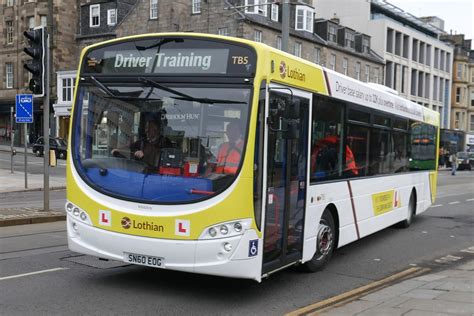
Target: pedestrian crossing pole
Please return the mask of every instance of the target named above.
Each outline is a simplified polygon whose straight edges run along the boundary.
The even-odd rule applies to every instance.
[[[45,85],[43,111],[43,124],[44,132],[43,130],[44,140],[44,197],[43,195],[44,204],[43,211],[49,211],[49,189],[50,153],[50,146],[49,142],[50,130],[49,114],[50,90],[50,38],[45,31],[45,36],[47,36],[46,43],[47,43],[45,51],[46,55],[46,67]]]
[[[27,174],[27,123],[24,123],[24,161],[24,169],[25,185],[25,189],[29,188],[28,187]]]
[[[13,127],[13,119],[14,111],[12,106],[10,109],[10,129],[9,136],[10,134],[11,152],[11,172],[13,175],[14,171],[14,157],[13,159],[14,154],[15,154],[13,145],[14,140]]]

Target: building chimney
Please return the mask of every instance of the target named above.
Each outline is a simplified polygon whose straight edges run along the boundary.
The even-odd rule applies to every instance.
[[[332,18],[329,20],[331,21],[337,24],[341,23],[340,22],[340,20],[337,16],[336,13],[334,13]]]

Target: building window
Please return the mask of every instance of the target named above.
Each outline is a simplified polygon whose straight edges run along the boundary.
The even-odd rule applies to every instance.
[[[13,6],[14,4],[14,0],[7,0],[6,3],[7,8],[9,6]]]
[[[336,62],[336,56],[335,54],[331,54],[330,67],[330,69],[335,70]]]
[[[347,75],[348,73],[348,60],[347,58],[343,58],[343,71],[344,75]]]
[[[358,80],[360,80],[360,77],[361,65],[358,61],[355,66],[355,78]]]
[[[315,53],[314,57],[314,61],[316,64],[320,64],[321,54],[321,49],[317,47],[315,47],[314,53]]]
[[[6,63],[6,80],[5,84],[7,89],[9,89],[13,88],[13,63]]]
[[[45,15],[41,15],[40,18],[40,26],[47,26],[47,16]]]
[[[329,25],[328,32],[328,40],[336,43],[337,41],[337,33],[336,26],[332,25]]]
[[[229,28],[227,27],[221,27],[223,28],[218,28],[218,35],[227,36],[229,35]]]
[[[454,123],[455,126],[453,126],[457,129],[459,128],[460,116],[460,112],[455,112],[455,123],[454,121],[455,125]]]
[[[157,19],[158,17],[158,0],[150,0],[150,19]]]
[[[456,95],[455,97],[456,103],[460,103],[461,97],[461,89],[462,88],[458,87],[456,89]]]
[[[370,43],[369,39],[365,38],[363,38],[362,43],[362,52],[367,54],[369,53]]]
[[[28,29],[30,30],[34,29],[35,25],[35,17],[33,16],[31,16],[27,18],[28,24]]]
[[[365,82],[370,82],[370,65],[366,65],[365,68]]]
[[[474,132],[474,114],[471,114],[470,117],[470,127],[469,131]]]
[[[346,47],[353,48],[355,47],[354,40],[354,34],[352,33],[346,32],[345,35],[345,43]]]
[[[457,79],[462,79],[462,75],[463,65],[459,63],[457,65]]]
[[[295,20],[296,22],[295,29],[298,30],[302,30],[310,32],[313,32],[313,23],[314,11],[312,8],[304,6],[296,6],[296,16]]]
[[[374,77],[373,82],[378,84],[379,82],[379,68],[375,68],[374,73]]]
[[[302,43],[298,42],[295,42],[294,51],[294,55],[298,57],[301,57],[302,49]]]
[[[259,14],[263,16],[267,16],[267,0],[245,0],[245,13],[250,14]],[[258,5],[261,4],[263,5]]]
[[[255,30],[254,33],[254,41],[258,42],[262,42],[262,32],[258,30]]]
[[[279,18],[279,5],[277,4],[272,3],[271,6],[271,20],[276,21],[278,22]]]
[[[74,92],[75,78],[63,78],[62,81],[62,92],[61,101],[66,102],[71,102]]]
[[[276,45],[277,49],[281,50],[282,48],[282,38],[279,36],[277,36],[277,40]]]
[[[6,43],[9,44],[13,44],[13,21],[6,21]]]
[[[90,8],[90,27],[95,27],[100,26],[100,6],[99,4],[97,5],[91,5]]]
[[[200,14],[201,12],[201,0],[192,0],[192,13],[195,14]]]
[[[110,25],[116,25],[117,21],[117,10],[115,9],[111,9],[107,10],[107,24]]]

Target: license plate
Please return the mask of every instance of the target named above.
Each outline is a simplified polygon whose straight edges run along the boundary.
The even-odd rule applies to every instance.
[[[140,254],[128,253],[124,253],[124,261],[130,263],[139,265],[150,266],[148,267],[164,268],[165,266],[165,262],[164,258],[145,255]]]

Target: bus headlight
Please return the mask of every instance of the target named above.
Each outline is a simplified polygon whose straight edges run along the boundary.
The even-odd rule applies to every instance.
[[[88,225],[92,225],[92,223],[89,216],[86,211],[83,210],[77,206],[70,202],[66,202],[66,209],[71,215],[74,219],[79,221]],[[77,225],[76,223],[76,227],[75,231],[77,229]]]
[[[73,215],[77,217],[78,215],[79,217],[80,211],[76,206],[73,210]]]
[[[81,212],[80,215],[80,219],[84,221],[87,219],[87,216],[85,212]]]
[[[210,236],[213,237],[215,237],[217,235],[217,231],[214,227],[210,227],[208,231]]]
[[[198,239],[211,239],[218,238],[231,237],[241,235],[248,229],[250,228],[252,223],[252,219],[243,219],[239,220],[235,220],[230,222],[220,223],[206,228],[202,233]]]
[[[72,211],[74,206],[73,205],[72,203],[67,203],[66,206],[66,210],[67,212],[71,212]]]
[[[227,235],[228,233],[228,229],[226,225],[222,225],[220,228],[220,233],[223,235]]]
[[[224,250],[227,252],[231,252],[232,250],[232,244],[228,242],[225,242],[223,245]]]
[[[241,232],[242,230],[242,224],[240,222],[236,222],[233,227],[235,228],[233,229],[237,232]]]

